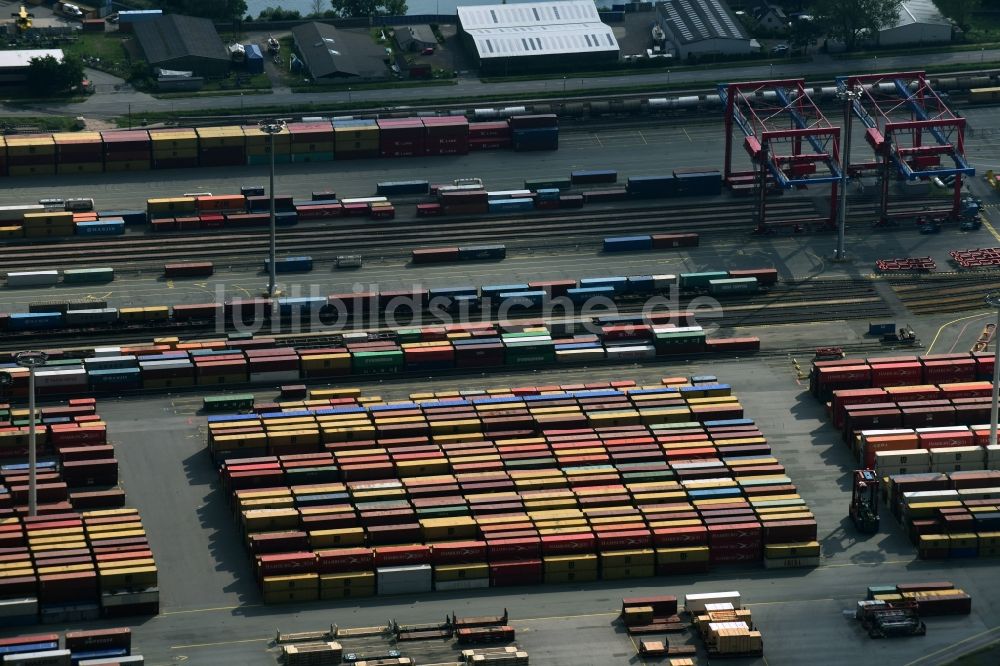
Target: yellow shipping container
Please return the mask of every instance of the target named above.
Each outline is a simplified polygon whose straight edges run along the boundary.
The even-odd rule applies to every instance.
[[[310,545],[313,549],[349,546],[363,546],[365,541],[365,533],[363,528],[359,527],[347,528],[316,530],[308,532]]]
[[[376,435],[376,431],[374,426],[360,426],[346,427],[342,426],[334,427],[323,427],[323,439],[324,443],[328,443],[352,441],[374,439]]]
[[[543,557],[543,566],[546,576],[550,573],[556,573],[576,571],[591,571],[596,572],[598,565],[598,556],[593,554],[580,554],[576,555],[570,555],[548,556]]]
[[[264,576],[262,582],[262,590],[265,595],[270,593],[285,592],[295,590],[315,590],[319,588],[319,575],[314,573],[274,576]]]
[[[305,372],[324,369],[349,369],[351,364],[351,355],[348,353],[332,353],[326,354],[305,355],[301,356],[301,362],[302,368]]]
[[[653,549],[635,549],[637,550],[616,551],[600,552],[601,569],[623,567],[646,566],[652,567],[655,564],[656,554]]]
[[[27,135],[21,136],[14,135],[5,137],[8,158],[24,156],[39,155],[55,155],[56,147],[55,142],[50,135]]]
[[[434,578],[435,582],[460,580],[485,579],[489,578],[489,565],[485,563],[465,563],[467,564],[437,565],[434,568]]]
[[[94,571],[94,566],[90,563],[59,566],[37,567],[36,571],[39,576],[72,574],[71,573],[89,572]]]
[[[656,548],[656,560],[658,565],[666,565],[674,563],[691,562],[709,562],[710,554],[709,546],[694,546],[692,547]]]
[[[224,147],[244,147],[246,144],[246,138],[243,128],[239,126],[221,126],[223,127],[199,128],[196,129],[198,136],[200,149]],[[277,135],[275,138],[277,144]]]
[[[105,569],[100,571],[99,579],[102,590],[106,591],[112,589],[124,587],[155,587],[157,583],[157,568],[153,565],[144,567]]]
[[[437,541],[447,539],[454,539],[475,538],[477,531],[477,524],[471,516],[458,516],[445,518],[427,518],[419,520],[423,536],[425,541]]]
[[[351,589],[369,589],[374,590],[376,583],[375,573],[371,572],[346,572],[342,573],[320,574],[320,590]]]
[[[308,394],[311,399],[323,399],[353,397],[359,397],[362,391],[359,387],[345,387],[343,388],[317,389],[310,390]]]
[[[800,557],[819,557],[821,550],[820,545],[817,540],[808,542],[803,542],[779,544],[771,544],[765,545],[765,557],[771,559],[799,558]]]
[[[299,512],[294,509],[262,509],[242,512],[241,518],[245,530],[251,533],[269,531],[276,531],[294,529],[299,526]]]

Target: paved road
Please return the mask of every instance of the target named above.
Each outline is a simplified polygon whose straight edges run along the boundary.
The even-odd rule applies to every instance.
[[[344,92],[294,94],[289,92],[244,95],[242,101],[248,107],[277,105],[367,103],[392,101],[393,105],[403,105],[408,100],[439,100],[443,103],[459,98],[513,96],[529,98],[535,95],[566,91],[584,94],[591,90],[687,82],[700,86],[725,81],[807,77],[811,80],[832,80],[835,75],[881,71],[906,71],[923,68],[932,60],[935,66],[963,65],[1000,60],[1000,48],[983,51],[944,53],[932,55],[894,56],[861,60],[834,60],[827,56],[817,56],[812,63],[773,63],[700,70],[559,80],[516,81],[486,84],[477,78],[459,78],[456,86],[440,86]],[[199,97],[176,99],[157,99],[146,93],[130,92],[96,94],[82,103],[47,107],[52,110],[70,115],[100,118],[124,116],[130,104],[133,116],[147,110],[160,112],[202,110],[211,111],[239,104],[236,97]]]

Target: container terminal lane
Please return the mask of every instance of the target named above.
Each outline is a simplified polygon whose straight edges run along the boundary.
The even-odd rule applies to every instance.
[[[507,608],[519,643],[537,664],[616,664],[636,662],[636,646],[617,622],[622,597],[738,590],[764,635],[765,657],[733,663],[788,664],[835,664],[875,660],[890,664],[947,664],[956,655],[999,639],[1000,587],[991,583],[996,568],[991,559],[922,560],[896,520],[886,514],[877,535],[860,534],[847,516],[853,470],[857,465],[794,365],[807,369],[813,347],[842,344],[874,349],[865,322],[846,314],[779,326],[782,314],[732,325],[742,334],[760,335],[763,348],[788,351],[756,358],[705,358],[648,363],[497,372],[357,382],[364,394],[405,401],[411,393],[493,387],[634,380],[641,385],[658,383],[661,377],[713,375],[733,386],[816,518],[822,552],[820,567],[769,571],[758,567],[717,566],[709,573],[620,581],[479,590],[286,605],[264,605],[227,498],[205,448],[205,415],[200,410],[205,390],[99,399],[99,411],[108,423],[129,505],[140,510],[159,569],[160,614],[154,617],[84,623],[78,626],[132,626],[135,645],[149,664],[275,664],[279,652],[272,644],[275,629],[288,632],[383,625],[391,618],[403,623],[438,622],[451,612],[461,616],[494,615]],[[613,256],[600,253],[599,233],[568,247],[540,248],[511,239],[508,260],[435,267],[407,267],[402,248],[387,249],[358,272],[342,275],[324,270],[288,277],[285,286],[317,283],[321,294],[348,291],[356,283],[398,290],[417,280],[427,286],[504,284],[522,281],[777,266],[782,281],[865,279],[877,257],[930,256],[946,266],[948,249],[997,245],[991,226],[959,236],[951,227],[937,237],[905,229],[878,233],[856,224],[849,233],[851,264],[835,266],[828,261],[834,238],[828,235],[750,238],[750,218],[737,234],[706,234],[701,248]],[[519,186],[525,178],[585,168],[616,168],[628,173],[659,173],[675,166],[719,164],[722,144],[716,128],[659,125],[641,129],[567,133],[558,152],[353,163],[349,174],[282,164],[277,186],[299,194],[333,187],[349,196],[370,194],[376,181],[418,177],[446,182],[462,175],[482,176],[490,188]],[[95,298],[112,306],[213,301],[219,283],[230,291],[255,293],[267,280],[252,264],[220,269],[211,279],[165,282],[156,271],[135,267],[107,285],[30,290],[5,288],[0,296],[0,310],[22,311],[32,302]],[[139,207],[137,198],[194,191],[230,192],[265,179],[266,172],[249,166],[245,174],[213,169],[159,173],[155,183],[138,174],[117,174],[114,184],[92,176],[13,181],[0,197],[5,204],[50,196],[89,196],[105,207]],[[972,615],[929,619],[926,637],[873,642],[852,618],[857,603],[869,585],[948,580],[974,597]],[[922,341],[922,349],[888,354],[968,351],[989,319],[981,306],[955,313],[939,312],[883,283],[874,288],[884,320],[913,326]],[[976,145],[969,154],[985,166],[997,152]],[[257,402],[275,400],[277,391],[253,387]],[[3,637],[47,628],[0,629]],[[987,196],[980,182],[974,182],[972,192]],[[988,115],[969,115],[976,122],[989,123]]]

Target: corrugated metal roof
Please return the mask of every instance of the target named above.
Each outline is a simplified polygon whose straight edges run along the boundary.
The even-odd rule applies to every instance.
[[[457,12],[464,30],[575,23],[601,23],[596,6],[592,1],[569,0],[556,2],[507,4],[463,7],[458,7]]]
[[[294,27],[292,33],[296,46],[312,77],[319,78],[335,75],[357,76],[369,78],[375,78],[385,74],[386,66],[382,59],[385,53],[365,34],[358,34],[343,30],[339,30],[333,25],[317,22],[311,22]]]
[[[462,29],[474,40],[481,59],[591,52],[619,52],[619,46],[612,29],[601,21],[595,5],[591,0],[582,1],[572,0],[563,2],[531,3],[462,7],[457,9]]]
[[[932,0],[904,0],[900,7],[899,15],[896,23],[892,26],[883,29],[891,29],[914,24],[950,25],[949,21],[942,15]]]
[[[676,38],[683,44],[712,39],[727,39],[748,40],[749,38],[727,5],[721,0],[666,0],[659,8],[662,16]]]
[[[148,21],[137,22],[133,26],[133,30],[147,61],[153,65],[191,56],[212,60],[229,62],[230,58],[227,51],[211,20],[204,18],[173,14],[167,14]]]
[[[25,50],[0,51],[0,68],[14,68],[27,67],[32,58],[43,58],[47,56],[52,56],[61,62],[65,56],[61,49],[23,49]]]
[[[593,24],[584,24],[549,26],[528,26],[500,28],[468,31],[473,39],[481,58],[499,58],[534,55],[544,55],[589,52],[618,51],[619,46],[611,28],[603,23]]]

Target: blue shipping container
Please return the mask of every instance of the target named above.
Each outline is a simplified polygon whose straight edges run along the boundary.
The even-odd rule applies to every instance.
[[[117,219],[111,218],[109,219],[102,219],[97,221],[81,222],[76,223],[75,227],[78,235],[97,236],[124,235],[125,231],[125,222],[120,218]]]
[[[513,284],[509,285],[483,285],[480,290],[483,296],[487,296],[496,295],[502,292],[512,292],[525,291],[529,290],[529,286],[526,284]]]
[[[428,194],[429,190],[429,185],[428,181],[422,180],[415,180],[412,181],[381,182],[377,184],[377,194],[381,195],[406,194]]]
[[[288,272],[311,271],[313,267],[313,259],[309,256],[302,256],[300,257],[293,257],[277,258],[275,266],[276,272],[281,273]],[[268,271],[270,267],[270,258],[265,259],[264,270]]]
[[[637,176],[629,177],[627,181],[626,188],[627,192],[632,195],[647,198],[662,198],[675,196],[677,189],[676,179],[670,175],[664,175],[662,176]]]
[[[640,294],[653,292],[655,288],[655,281],[652,275],[646,276],[627,276],[628,284],[627,291],[630,293],[635,293]]]
[[[580,170],[571,172],[571,182],[576,183],[588,184],[593,183],[617,183],[618,172],[615,170]]]
[[[301,297],[297,298],[278,298],[279,309],[280,315],[290,315],[296,312],[309,312],[322,309],[327,303],[326,297]]]
[[[640,251],[652,249],[652,240],[651,236],[645,235],[643,236],[631,236],[609,237],[604,238],[603,245],[603,251],[608,252]]]
[[[58,328],[63,325],[64,317],[63,313],[55,312],[48,313],[42,312],[36,313],[11,313],[8,322],[8,328],[13,331],[44,330]]]
[[[142,210],[112,210],[110,211],[99,211],[98,214],[99,219],[112,218],[119,218],[123,220],[126,225],[133,225],[146,224],[148,220],[146,211]]]
[[[583,278],[578,281],[581,288],[590,287],[604,287],[608,286],[612,287],[616,293],[624,293],[627,289],[628,281],[626,277],[621,277],[614,276],[610,277],[590,278]]]
[[[532,290],[530,291],[523,291],[501,292],[498,296],[500,302],[511,301],[516,301],[516,304],[525,307],[542,307],[547,293],[543,290]]]
[[[613,298],[615,291],[613,286],[593,286],[591,287],[582,287],[567,290],[567,295],[573,303],[580,304],[584,303],[591,298],[600,297]]]
[[[534,208],[534,200],[530,198],[516,198],[512,199],[496,199],[488,201],[488,211],[494,213],[515,212],[532,211]]]

